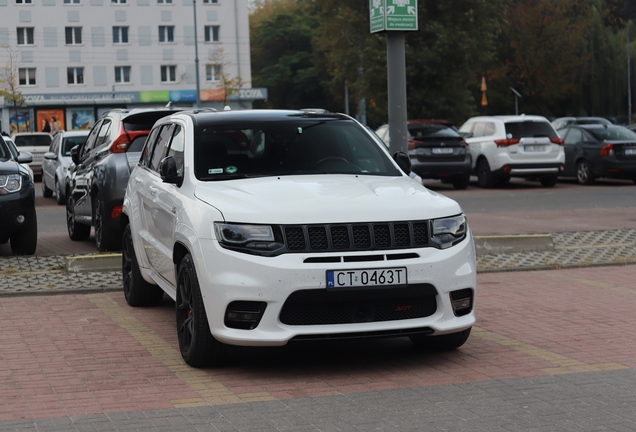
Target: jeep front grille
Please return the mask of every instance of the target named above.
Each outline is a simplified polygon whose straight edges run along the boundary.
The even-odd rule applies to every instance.
[[[394,222],[342,224],[289,225],[282,227],[287,249],[292,252],[357,251],[387,249],[397,249],[425,247],[429,245],[429,238],[428,221]]]

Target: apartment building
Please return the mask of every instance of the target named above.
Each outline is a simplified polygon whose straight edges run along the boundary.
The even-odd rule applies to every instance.
[[[221,109],[227,104],[233,109],[250,109],[254,100],[267,98],[267,89],[251,89],[251,73],[247,0],[117,0],[0,0],[0,79],[13,75],[17,91],[24,97],[25,103],[18,107],[0,98],[0,128],[6,132],[47,130],[53,121],[63,130],[89,129],[102,113],[110,109],[173,105],[191,107],[197,104],[197,87],[199,91],[199,106]],[[198,52],[198,86],[196,61]]]

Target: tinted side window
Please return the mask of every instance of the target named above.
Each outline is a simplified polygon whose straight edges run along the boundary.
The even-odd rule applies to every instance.
[[[94,148],[100,147],[102,145],[108,142],[111,127],[112,121],[109,119],[105,119],[99,131],[98,136],[96,140]]]
[[[480,137],[484,136],[486,126],[486,122],[476,122],[473,131],[472,136],[475,137]]]
[[[573,145],[577,143],[582,141],[582,134],[580,130],[578,129],[570,129],[565,139],[564,140],[564,145]]]
[[[157,136],[161,128],[156,126],[151,132],[146,141],[140,160],[140,165],[146,167],[150,167],[151,156],[156,143]]]
[[[506,135],[512,138],[543,137],[554,138],[558,138],[558,135],[549,123],[544,121],[525,121],[521,122],[511,122],[505,124],[506,131]]]
[[[184,159],[185,132],[181,125],[176,125],[175,130],[170,146],[167,156],[173,156],[176,162],[178,175],[183,175]]]
[[[93,148],[103,121],[101,119],[100,121],[96,123],[89,134],[82,151],[82,155],[86,154]]]
[[[495,134],[495,124],[491,122],[485,122],[484,131],[484,136],[490,136]]]
[[[160,161],[165,157],[172,133],[174,129],[174,125],[171,124],[162,126],[155,144],[149,168],[154,171],[158,171]]]
[[[462,136],[466,137],[470,137],[475,123],[467,123],[463,125],[462,126],[459,130],[459,132]]]

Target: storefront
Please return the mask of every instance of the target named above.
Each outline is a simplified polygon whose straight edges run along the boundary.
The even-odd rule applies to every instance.
[[[174,91],[159,91],[93,93],[89,94],[41,94],[23,95],[26,101],[24,106],[18,107],[6,106],[0,99],[0,130],[11,135],[18,132],[48,132],[53,133],[57,130],[89,130],[103,113],[115,108],[161,107],[171,102],[177,107],[193,107],[196,103],[196,90]],[[220,110],[224,108],[224,102],[234,110],[251,109],[253,100],[267,100],[267,88],[250,89],[237,89],[227,93],[222,90],[202,90],[200,94],[201,106],[215,108]]]

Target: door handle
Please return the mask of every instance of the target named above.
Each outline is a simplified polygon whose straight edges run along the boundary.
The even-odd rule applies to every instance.
[[[156,195],[158,191],[158,188],[153,186],[151,186],[149,187],[151,195]]]
[[[137,184],[141,183],[142,181],[142,179],[138,177],[135,177],[134,179]]]

